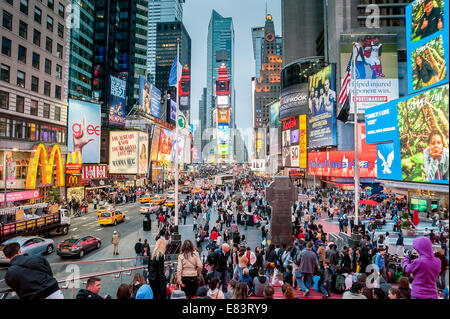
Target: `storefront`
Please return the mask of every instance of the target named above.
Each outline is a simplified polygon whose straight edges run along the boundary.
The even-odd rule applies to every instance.
[[[73,187],[67,188],[67,200],[68,202],[73,200],[74,199],[78,201],[83,201],[85,198],[85,194],[84,187],[80,186],[81,187]]]
[[[85,196],[86,200],[90,203],[92,203],[94,198],[98,195],[102,197],[110,192],[110,188],[111,188],[113,183],[107,178],[103,178],[105,179],[96,179],[90,180],[85,183],[86,186],[84,190],[85,192]]]

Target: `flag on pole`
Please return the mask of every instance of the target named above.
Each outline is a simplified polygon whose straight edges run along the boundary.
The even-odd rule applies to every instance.
[[[349,93],[347,98],[346,98],[345,102],[340,111],[338,117],[337,115],[337,119],[345,123],[346,121],[347,123],[350,111],[350,107],[351,93]]]
[[[178,83],[181,77],[182,71],[182,66],[179,62],[178,60],[178,56],[176,56],[173,62],[170,73],[169,78],[169,86],[177,86]]]
[[[344,105],[347,99],[348,94],[349,90],[349,84],[351,80],[351,69],[353,53],[350,57],[347,68],[346,69],[345,76],[342,85],[338,101],[341,105]]]

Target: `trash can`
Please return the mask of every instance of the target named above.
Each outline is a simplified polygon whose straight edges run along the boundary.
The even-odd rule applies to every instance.
[[[143,221],[143,230],[146,231],[151,231],[151,220],[147,217],[145,217]]]

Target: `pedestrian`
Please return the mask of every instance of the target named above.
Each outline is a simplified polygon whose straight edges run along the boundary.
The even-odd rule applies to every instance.
[[[142,262],[142,259],[140,257],[142,256],[143,250],[143,244],[141,242],[141,238],[139,238],[137,243],[136,243],[134,248],[135,250],[136,255],[135,262],[135,267],[139,264],[143,263]]]
[[[120,232],[118,231],[114,231],[113,234],[111,241],[111,244],[113,244],[113,255],[119,255],[118,248],[120,240],[119,241],[120,236]]]
[[[312,250],[313,246],[312,242],[308,241],[306,245],[306,249],[302,250],[299,255],[299,266],[297,274],[297,282],[300,288],[304,293],[304,297],[309,296],[310,291],[312,283],[312,279],[315,268],[318,263],[316,254]]]
[[[112,298],[108,295],[104,296],[104,298],[99,295],[99,294],[101,287],[101,279],[96,277],[93,277],[89,278],[86,285],[86,289],[80,289],[76,296],[76,299],[110,299]]]
[[[214,276],[219,278],[222,289],[225,294],[227,291],[227,286],[229,278],[228,267],[228,260],[230,256],[230,246],[224,242],[221,247],[215,250],[215,251],[208,255],[209,264],[214,265]]]
[[[194,297],[197,291],[198,287],[198,278],[201,274],[203,266],[199,254],[196,250],[193,244],[190,240],[185,240],[181,248],[179,258],[178,256],[177,271],[177,281],[183,291],[184,291],[188,300]]]
[[[150,285],[154,294],[154,299],[161,300],[166,300],[166,282],[164,262],[165,260],[165,254],[167,242],[164,238],[160,238],[155,242],[155,247],[151,255],[148,268],[149,270],[149,278]]]
[[[439,247],[436,250],[435,257],[439,258],[441,261],[441,269],[437,282],[437,286],[440,290],[444,290],[446,287],[446,276],[448,264],[448,261],[444,254],[443,248]]]
[[[128,300],[126,299],[131,299],[131,292],[130,288],[128,284],[122,283],[118,288],[116,295],[116,299],[120,300],[121,299]]]
[[[209,287],[209,289],[207,295],[212,299],[225,299],[224,293],[219,289],[220,284],[219,279],[220,278],[214,277],[210,280]]]
[[[4,278],[7,285],[16,292],[20,299],[40,300],[45,299],[65,299],[58,285],[57,281],[53,276],[52,270],[46,258],[39,255],[32,255],[22,254],[19,243],[12,243],[5,246],[3,250],[3,253],[10,262],[10,264]]]
[[[362,283],[360,282],[354,282],[350,290],[345,292],[342,298],[343,299],[367,299],[367,297],[366,296],[362,294],[364,289],[364,287]]]

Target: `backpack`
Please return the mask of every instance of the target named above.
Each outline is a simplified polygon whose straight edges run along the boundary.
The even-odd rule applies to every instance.
[[[337,292],[340,293],[344,292],[346,288],[345,281],[345,277],[341,274],[340,274],[336,276],[336,280],[335,287]]]
[[[301,249],[298,249],[294,258],[294,262],[296,266],[300,266],[300,255],[302,251]]]

